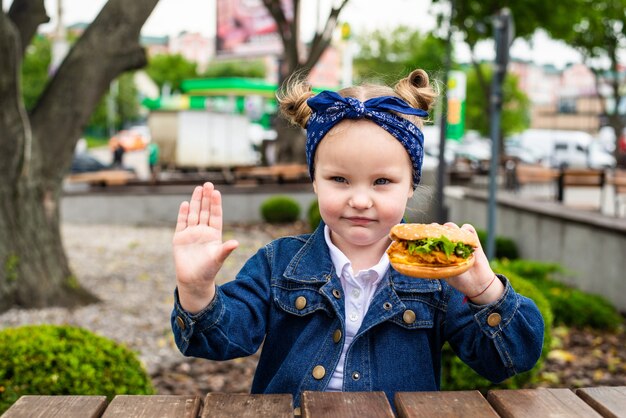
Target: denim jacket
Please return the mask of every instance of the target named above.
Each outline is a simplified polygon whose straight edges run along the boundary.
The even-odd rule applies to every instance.
[[[235,280],[218,287],[213,302],[201,312],[191,315],[181,308],[176,291],[171,321],[177,346],[184,355],[217,360],[223,360],[252,355],[263,345],[252,386],[252,393],[291,393],[298,407],[302,390],[324,391],[340,358],[343,345],[345,321],[343,290],[332,263],[324,237],[322,224],[313,234],[281,238],[268,244],[247,261]],[[384,391],[391,402],[396,391],[431,391],[440,389],[441,347],[447,340],[462,360],[487,379],[497,382],[532,368],[541,354],[544,324],[540,313],[533,301],[516,293],[504,277],[499,276],[505,285],[504,295],[496,302],[483,306],[463,302],[463,295],[442,280],[425,280],[404,276],[390,268],[380,284],[361,326],[345,356],[343,391]]]

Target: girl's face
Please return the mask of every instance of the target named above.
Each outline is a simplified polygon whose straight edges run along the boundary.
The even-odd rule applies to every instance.
[[[390,228],[401,221],[409,198],[413,196],[412,181],[412,169],[410,157],[400,142],[379,126],[372,122],[364,120],[347,120],[340,123],[328,133],[318,146],[315,156],[315,165],[313,186],[318,198],[321,217],[331,230],[331,237],[334,244],[345,253],[350,249],[366,249],[371,246],[387,242]]]

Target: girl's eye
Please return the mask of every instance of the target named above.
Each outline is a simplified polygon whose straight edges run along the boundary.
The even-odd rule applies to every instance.
[[[380,179],[376,179],[374,183],[376,185],[385,185],[390,183],[390,180],[385,178],[378,178]]]
[[[337,176],[333,176],[332,178],[331,176],[331,181],[341,183],[345,183],[346,181],[347,180],[343,177]]]

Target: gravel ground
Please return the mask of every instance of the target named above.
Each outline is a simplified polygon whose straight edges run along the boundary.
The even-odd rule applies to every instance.
[[[71,310],[59,307],[35,310],[24,310],[12,309],[0,315],[0,328],[40,323],[76,325],[123,343],[137,353],[151,376],[186,360],[179,352],[174,343],[169,322],[175,284],[174,269],[171,248],[173,229],[103,225],[66,225],[62,227],[64,243],[72,268],[82,285],[94,293],[101,299],[100,303]],[[224,231],[227,238],[240,238],[240,246],[224,264],[222,278],[233,277],[248,257],[254,254],[256,250],[272,238],[258,227],[231,226]]]
[[[223,362],[219,362],[183,357],[174,344],[169,322],[175,284],[171,245],[173,229],[103,225],[81,225],[65,224],[61,229],[72,268],[83,286],[93,292],[101,299],[99,303],[73,310],[62,308],[51,308],[36,310],[10,310],[0,315],[0,328],[30,324],[48,323],[80,326],[124,344],[136,352],[151,376],[159,394],[197,394],[202,396],[208,392],[248,392],[259,355]],[[596,331],[556,328],[555,333],[557,342],[547,361],[540,386],[571,387],[606,385],[626,385],[626,335],[622,330],[614,335]],[[240,246],[225,263],[220,279],[232,278],[247,259],[272,238],[292,233],[304,232],[305,225],[298,225],[280,228],[257,225],[229,225],[225,227],[225,238],[238,238]]]

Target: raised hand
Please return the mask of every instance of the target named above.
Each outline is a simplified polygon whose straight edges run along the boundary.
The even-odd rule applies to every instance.
[[[182,202],[179,209],[176,227],[173,239],[173,250],[179,299],[182,307],[189,312],[197,313],[211,302],[215,294],[215,277],[229,254],[238,246],[238,242],[233,239],[222,243],[222,212],[221,193],[214,188],[212,183],[207,182],[203,186],[199,186],[194,189],[190,202]]]
[[[487,304],[495,301],[502,295],[504,288],[501,281],[497,279],[483,250],[479,242],[479,246],[474,250],[475,261],[474,265],[466,272],[458,276],[447,279],[448,283],[467,296],[473,303],[481,305]],[[469,224],[465,224],[460,228],[466,230],[476,236],[477,234],[473,226]],[[449,222],[444,225],[459,228],[456,224]]]

